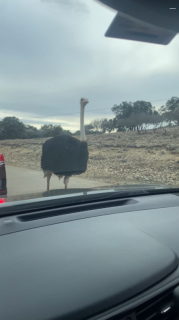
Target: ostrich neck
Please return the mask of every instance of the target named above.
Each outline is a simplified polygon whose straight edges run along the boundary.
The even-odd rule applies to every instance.
[[[80,140],[82,141],[86,141],[85,133],[84,122],[84,107],[81,106],[80,115]]]

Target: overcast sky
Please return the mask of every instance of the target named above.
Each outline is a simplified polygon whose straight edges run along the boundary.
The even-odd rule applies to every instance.
[[[81,97],[87,97],[90,102],[86,107],[85,124],[96,118],[112,117],[111,108],[114,104],[118,104],[123,101],[131,101],[142,100],[151,101],[153,105],[162,106],[171,96],[179,96],[179,35],[169,45],[163,46],[123,40],[105,38],[104,35],[116,13],[93,0],[0,0],[0,118],[7,116],[16,116],[24,122],[38,126],[45,123],[59,123],[65,128],[73,131],[79,129],[79,101]]]

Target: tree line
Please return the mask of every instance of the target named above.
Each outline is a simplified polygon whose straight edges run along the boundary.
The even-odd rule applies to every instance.
[[[118,105],[114,105],[111,110],[114,114],[114,118],[110,119],[105,118],[101,119],[95,119],[89,124],[85,126],[86,134],[97,134],[115,131],[121,132],[122,131],[137,131],[139,132],[146,131],[151,125],[154,131],[159,127],[179,125],[179,97],[173,97],[167,101],[165,105],[160,107],[158,111],[156,109],[150,102],[143,101],[129,102],[124,101]],[[38,129],[34,126],[25,124],[16,117],[6,117],[0,121],[0,140],[9,139],[29,139],[47,137],[52,137],[63,134],[70,135],[80,135],[80,130],[73,133],[68,130],[64,130],[61,125],[56,125],[48,124],[42,125],[40,129]]]
[[[102,118],[104,119],[96,119],[91,122],[90,126],[94,128],[90,130],[96,133],[102,133],[114,131],[114,130],[119,132],[124,131],[138,131],[139,133],[148,129],[152,127],[154,131],[160,127],[179,125],[179,97],[173,97],[167,101],[165,105],[160,107],[158,111],[156,109],[150,102],[143,101],[129,102],[123,102],[118,105],[114,105],[111,109],[115,116],[114,118],[110,119]]]
[[[65,130],[60,126],[62,125],[54,125],[50,124],[46,125],[42,125],[40,129],[38,129],[34,126],[25,124],[17,118],[15,117],[6,117],[1,121],[0,122],[0,138],[1,140],[8,139],[30,139],[46,137],[52,137],[63,134],[72,135],[72,134],[69,130]]]

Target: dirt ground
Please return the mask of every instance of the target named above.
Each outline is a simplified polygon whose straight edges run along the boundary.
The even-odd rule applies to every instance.
[[[165,184],[179,186],[179,128],[176,127],[171,129],[167,128],[165,133],[164,129],[159,129],[155,132],[149,131],[145,134],[139,134],[135,132],[113,133],[109,134],[91,135],[87,136],[89,155],[88,168],[86,172],[78,177],[103,182],[109,185],[134,184],[142,183],[161,184]],[[46,139],[16,140],[6,140],[0,141],[0,150],[4,155],[6,165],[16,166],[36,170],[41,170],[40,163],[42,149],[42,145]]]

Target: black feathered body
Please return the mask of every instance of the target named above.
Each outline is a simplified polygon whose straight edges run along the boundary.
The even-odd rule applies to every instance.
[[[60,135],[62,136],[57,136],[46,141],[43,145],[42,149],[41,168],[45,171],[50,171],[57,175],[66,176],[77,175],[81,174],[85,172],[87,168],[88,156],[88,150],[86,141],[80,141],[72,136]]]

